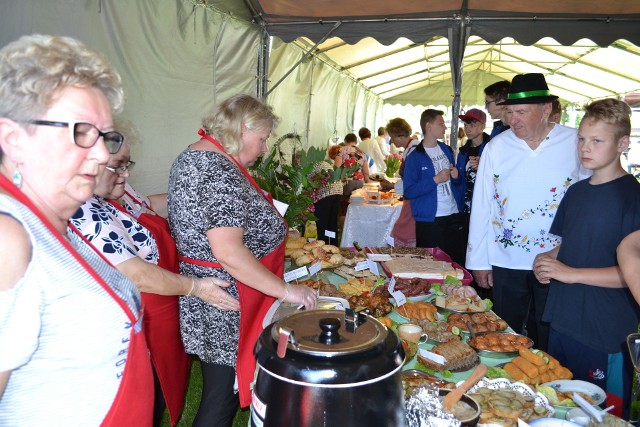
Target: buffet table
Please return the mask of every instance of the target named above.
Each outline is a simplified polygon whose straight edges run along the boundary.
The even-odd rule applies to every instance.
[[[390,235],[394,225],[400,214],[402,208],[403,202],[397,202],[393,204],[371,204],[365,203],[360,205],[350,204],[348,208],[342,232],[342,236],[340,244],[341,247],[352,247],[355,240],[361,246],[380,247],[384,247],[388,246],[387,239]]]
[[[379,240],[385,237],[379,237],[379,233],[373,233],[376,227],[384,228],[387,236],[390,231],[392,224],[378,224],[381,222],[392,222],[388,219],[381,219],[383,212],[388,212],[397,209],[398,215],[402,205],[401,203],[398,205],[354,205],[350,206],[348,214],[354,215],[363,211],[375,217],[369,216],[369,222],[361,229],[370,231],[367,233],[358,234],[356,238],[354,233],[344,233],[342,240],[342,244],[348,246],[354,240],[360,239],[364,242],[374,234],[378,235]],[[518,390],[522,393],[536,399],[536,405],[548,406],[550,415],[554,411],[555,418],[564,419],[569,407],[563,406],[557,406],[552,409],[548,401],[540,394],[536,393],[535,388],[529,389],[523,383],[519,382],[513,383],[509,380],[502,378],[496,378],[500,373],[493,370],[491,375],[482,380],[481,386],[492,389],[503,388],[508,388],[514,390]],[[463,370],[444,371],[435,373],[420,363],[415,355],[406,361],[401,371],[410,371],[405,374],[412,376],[419,374],[424,375],[417,371],[425,371],[438,378],[449,382],[458,383],[468,378],[473,370],[473,367]],[[489,350],[477,350],[479,358],[479,362],[491,367],[504,368],[505,364],[512,361],[517,356],[522,359],[516,351],[508,351],[502,352],[493,349]],[[306,276],[298,278],[302,281],[309,281],[320,280],[325,283],[334,285],[340,289],[348,280],[343,276],[338,275],[343,271],[331,270],[323,270],[312,277]],[[397,333],[397,329],[399,325],[409,322],[408,318],[399,313],[399,309],[395,305],[395,301],[392,297],[388,302],[391,302],[394,306],[392,311],[386,311],[385,319],[379,318],[391,330]],[[594,400],[601,399],[594,403],[599,404],[605,401],[606,393],[594,385],[587,388],[583,385],[577,385],[577,390],[591,396]],[[407,291],[406,295],[408,300],[412,302],[418,302],[422,301],[435,303],[436,295],[432,292],[411,296]],[[377,269],[383,277],[390,275],[388,269],[390,266],[384,261],[375,264],[379,265]],[[447,310],[441,301],[439,304],[442,309],[438,308],[437,319],[442,319],[447,315],[451,315],[451,310]],[[418,345],[418,351],[423,350],[432,350],[436,342],[429,340]],[[453,285],[456,289],[458,285],[448,283],[444,283],[437,289],[450,295],[458,295],[457,289],[451,290],[451,294],[444,287]],[[426,250],[436,259],[449,257],[436,248]],[[379,245],[378,251],[374,248],[364,248],[370,254],[380,255],[388,248],[383,248],[384,244]],[[330,296],[325,302],[330,303],[331,307],[324,308],[335,308],[336,295],[333,295],[333,300]],[[341,300],[345,303],[344,307],[348,304],[359,304],[364,307],[368,302],[356,302]],[[468,341],[469,337],[468,333],[462,332],[461,336],[464,342]],[[406,288],[406,283],[397,282],[395,290],[400,290],[400,285]],[[442,283],[442,280],[434,279],[424,279],[431,281],[432,284]],[[289,308],[295,313],[300,308],[293,305]],[[469,273],[465,271],[465,276],[459,280],[464,283]],[[505,333],[513,333],[513,330],[507,326]],[[413,288],[421,284],[411,282],[410,284]],[[272,319],[265,319],[265,326],[270,323]],[[420,319],[429,319],[423,315],[416,317]],[[369,308],[375,312],[380,306]],[[359,219],[360,225],[365,224],[360,216]],[[271,314],[278,317],[279,312],[275,311]],[[563,381],[556,381],[559,383],[571,383],[571,381]],[[544,372],[550,371],[551,368],[546,368]],[[356,222],[352,217],[352,225]],[[462,288],[467,288],[467,286],[462,285]],[[356,276],[355,281],[360,280]],[[351,293],[347,295],[359,295]],[[489,329],[489,331],[495,331],[495,329]],[[530,378],[534,375],[526,375]],[[368,280],[375,280],[372,277]],[[583,383],[580,380],[576,383]],[[368,246],[367,243],[361,245]],[[350,278],[349,281],[355,280]],[[386,282],[384,286],[388,286]],[[398,217],[396,216],[393,221]]]

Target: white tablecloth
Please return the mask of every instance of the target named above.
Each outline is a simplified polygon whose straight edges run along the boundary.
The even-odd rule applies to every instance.
[[[400,214],[403,202],[397,202],[392,206],[388,204],[379,205],[373,204],[366,204],[358,205],[350,204],[348,208],[342,232],[341,247],[352,247],[355,240],[360,246],[381,247],[388,246],[387,239],[391,232],[394,225]]]

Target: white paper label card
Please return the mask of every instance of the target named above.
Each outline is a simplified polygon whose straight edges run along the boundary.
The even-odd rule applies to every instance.
[[[385,239],[387,244],[392,247],[395,246],[395,239],[391,236],[387,236]]]
[[[312,264],[309,268],[309,274],[312,275],[316,274],[321,271],[322,268],[320,263],[319,262]]]
[[[368,263],[368,267],[372,274],[378,276],[379,274],[378,266],[376,262],[368,258],[367,261]]]
[[[388,288],[389,293],[393,293],[395,289],[396,280],[395,277],[392,277],[389,283]]]
[[[273,199],[273,204],[274,206],[280,214],[280,215],[284,217],[287,210],[289,206],[288,204],[281,202],[275,199]]]
[[[366,260],[357,263],[354,268],[355,271],[360,271],[364,270],[369,269],[369,264],[368,260]]]
[[[443,365],[446,363],[447,359],[443,356],[429,351],[425,349],[420,348],[419,351],[420,356],[424,357],[438,364]]]
[[[325,233],[324,233],[326,237],[335,239],[336,237],[336,233],[333,231],[325,230]]]
[[[303,277],[309,274],[306,266],[304,266],[288,272],[284,273],[284,278],[285,282],[289,282],[298,278]]]
[[[405,295],[400,291],[395,291],[391,292],[390,291],[391,296],[395,299],[397,307],[398,306],[399,307],[403,305],[407,302]]]
[[[372,254],[370,253],[366,256],[370,259],[374,261],[380,262],[385,261],[392,261],[392,257],[388,254]]]

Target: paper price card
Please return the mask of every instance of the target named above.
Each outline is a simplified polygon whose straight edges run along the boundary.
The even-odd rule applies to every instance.
[[[395,299],[397,307],[398,306],[399,307],[403,305],[407,302],[405,295],[400,291],[395,291],[391,292],[390,291],[391,296]]]
[[[329,238],[334,238],[335,240],[336,234],[334,231],[325,230],[325,236]]]
[[[379,262],[384,261],[392,261],[392,257],[390,255],[386,254],[372,254],[370,253],[366,255],[371,260]]]
[[[304,266],[297,269],[287,272],[284,274],[284,278],[285,282],[289,282],[298,278],[303,277],[309,274],[306,266]]]
[[[365,261],[367,261],[369,270],[371,271],[371,273],[377,276],[379,275],[379,272],[377,263],[369,258]]]
[[[395,277],[392,277],[389,283],[388,288],[389,293],[393,293],[395,289],[396,280]]]
[[[273,202],[274,207],[275,207],[280,214],[283,218],[289,206],[288,204],[281,202],[278,200],[274,199]]]
[[[369,269],[369,262],[370,261],[366,260],[357,263],[354,268],[355,271],[360,271],[364,270]]]
[[[309,267],[309,275],[313,275],[316,274],[321,271],[322,268],[320,263],[318,262],[316,262]]]

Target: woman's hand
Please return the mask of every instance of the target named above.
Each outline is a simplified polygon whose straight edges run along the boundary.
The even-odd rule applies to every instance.
[[[230,283],[214,277],[205,277],[203,278],[194,278],[194,288],[190,295],[195,296],[212,305],[219,310],[230,311],[238,311],[240,307],[239,305],[239,301],[222,289],[228,287]]]
[[[294,304],[303,304],[307,310],[311,310],[316,308],[317,304],[317,296],[316,291],[307,286],[301,285],[295,285],[287,284],[283,301]]]

